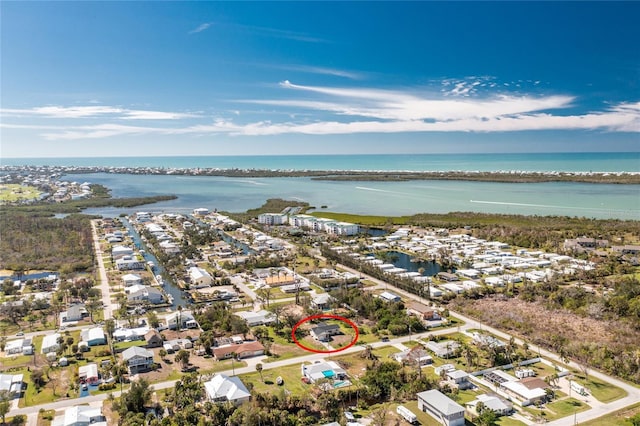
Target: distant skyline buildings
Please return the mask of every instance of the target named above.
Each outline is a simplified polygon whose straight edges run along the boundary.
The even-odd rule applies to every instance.
[[[1,2],[0,157],[46,157],[404,153],[557,152],[640,151],[640,51],[639,2]]]

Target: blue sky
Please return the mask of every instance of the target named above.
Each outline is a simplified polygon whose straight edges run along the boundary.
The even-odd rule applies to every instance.
[[[640,32],[640,2],[553,2],[444,2],[292,2],[1,2],[1,156],[6,157],[41,157],[149,155],[219,155],[384,153],[638,151],[640,147]]]

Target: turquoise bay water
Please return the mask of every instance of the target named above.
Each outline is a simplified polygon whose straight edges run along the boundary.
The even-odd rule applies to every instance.
[[[112,167],[150,167],[183,168],[201,167],[210,168],[270,169],[287,170],[399,170],[422,171],[448,171],[453,170],[482,171],[517,170],[523,171],[614,172],[640,172],[640,151],[630,153],[545,153],[523,154],[399,154],[377,155],[301,155],[255,156],[195,156],[173,157],[114,157],[92,158],[31,158],[27,159],[5,158],[1,160],[1,165],[97,166]]]
[[[233,178],[201,176],[139,175],[98,173],[66,176],[72,180],[99,183],[111,188],[115,197],[175,194],[178,199],[139,208],[155,211],[189,211],[197,207],[237,212],[261,206],[267,198],[281,198],[305,201],[318,208],[325,205],[329,211],[373,215],[407,215],[424,212],[441,213],[464,211],[534,215],[560,215],[596,218],[640,219],[640,185],[608,185],[577,183],[529,183],[523,184],[453,181],[367,182],[346,182],[316,181],[309,178]],[[107,167],[222,168],[296,170],[342,170],[483,171],[517,170],[521,171],[616,172],[640,172],[640,152],[624,153],[451,154],[327,155],[142,157],[17,159],[2,159],[2,165],[98,166]],[[98,209],[90,212],[112,215],[119,214],[122,210]]]
[[[600,218],[640,219],[640,185],[589,184],[564,182],[515,184],[509,183],[454,181],[363,182],[316,181],[309,178],[234,178],[202,176],[138,175],[97,173],[93,174],[68,175],[67,179],[103,184],[112,190],[113,197],[121,197],[175,194],[177,199],[125,211],[132,212],[138,210],[188,212],[198,207],[238,212],[261,206],[269,197],[306,201],[318,209],[325,204],[328,211],[358,214],[387,215],[407,215],[425,212],[438,213],[461,211],[534,215],[555,215]],[[114,215],[124,210],[92,209],[90,213]]]

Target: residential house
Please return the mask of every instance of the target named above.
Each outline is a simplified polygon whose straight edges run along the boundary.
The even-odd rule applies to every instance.
[[[263,355],[265,350],[264,346],[259,341],[253,341],[249,342],[244,342],[240,344],[236,344],[215,348],[213,350],[214,359],[221,360],[230,358],[234,356],[239,359]]]
[[[96,408],[88,405],[81,405],[72,407],[66,408],[63,415],[55,417],[51,425],[54,426],[107,426],[107,422],[106,418],[102,413],[100,408]]]
[[[440,318],[436,309],[427,306],[418,302],[412,301],[407,305],[406,309],[408,315],[414,315],[418,317],[424,321],[439,320]]]
[[[23,379],[23,374],[15,374],[17,375],[10,374],[6,374],[0,373],[0,392],[6,391],[12,398],[20,397],[24,386]]]
[[[473,387],[473,384],[469,380],[469,374],[461,370],[451,370],[446,372],[447,381],[452,385],[460,390],[464,390]]]
[[[211,286],[213,282],[212,276],[205,270],[196,266],[189,268],[188,272],[190,280],[190,286],[194,288],[198,288],[207,287]]]
[[[165,320],[168,329],[178,329],[178,322],[180,325],[180,329],[193,328],[197,328],[198,325],[191,311],[176,311],[167,316]]]
[[[473,343],[479,346],[484,346],[492,348],[501,348],[505,346],[504,342],[490,335],[476,332],[472,332]]]
[[[113,260],[117,260],[122,258],[126,256],[132,256],[133,254],[133,249],[129,247],[128,247],[120,245],[113,247],[111,252]]]
[[[335,362],[333,361],[327,361],[321,360],[311,364],[302,364],[301,371],[302,376],[307,379],[310,383],[314,383],[319,380],[323,379],[342,380],[346,379],[348,377],[346,371]]]
[[[466,404],[467,408],[475,414],[477,415],[481,414],[477,412],[477,404],[482,402],[485,408],[494,411],[497,415],[501,416],[505,416],[510,415],[513,411],[513,405],[509,402],[496,396],[493,396],[485,394],[481,394],[476,397],[476,399]]]
[[[125,256],[115,261],[116,267],[119,271],[128,270],[144,270],[147,265],[143,262],[133,258],[132,256]]]
[[[439,272],[438,274],[437,272],[437,277],[442,280],[450,282],[458,281],[459,280],[457,275],[455,274],[450,273],[446,272]]]
[[[128,348],[122,352],[122,359],[127,364],[130,374],[135,374],[147,371],[151,369],[154,363],[153,356],[153,352],[143,348],[135,346]]]
[[[441,342],[431,341],[427,342],[426,347],[433,352],[439,357],[444,358],[448,358],[453,357],[460,346],[458,342],[451,340],[439,341]]]
[[[146,287],[137,290],[137,291],[129,293],[127,296],[127,301],[130,303],[141,303],[160,304],[164,302],[165,300],[164,294],[159,290],[153,287],[145,286]]]
[[[137,285],[142,284],[143,281],[141,277],[135,274],[126,274],[121,277],[124,286],[127,287],[134,285]]]
[[[42,346],[41,350],[42,354],[55,353],[60,349],[59,339],[61,339],[61,336],[58,332],[53,334],[45,335],[42,342]]]
[[[387,302],[400,302],[401,300],[400,296],[396,295],[396,294],[391,292],[385,291],[380,294],[379,297],[383,300]]]
[[[157,330],[153,329],[147,332],[144,336],[146,343],[146,348],[162,347],[164,343],[162,338],[160,334]]]
[[[230,377],[223,374],[216,374],[212,379],[204,384],[205,389],[208,400],[217,403],[221,403],[230,402],[237,405],[250,400],[250,393],[239,377],[235,376]]]
[[[271,312],[265,310],[261,310],[257,312],[247,311],[243,311],[237,312],[234,314],[245,320],[250,327],[260,325],[265,325],[273,323],[276,321],[276,316]]]
[[[62,322],[74,322],[82,320],[84,317],[89,316],[84,304],[75,304],[70,306],[66,311],[61,313],[61,318]]]
[[[393,358],[397,361],[404,364],[424,366],[432,363],[433,361],[432,357],[425,350],[419,346],[414,347],[395,354],[394,353]]]
[[[329,324],[323,323],[311,329],[310,333],[313,338],[320,341],[325,342],[331,341],[331,336],[341,334],[340,326],[336,324]]]
[[[117,342],[143,340],[145,335],[149,331],[149,327],[145,327],[129,328],[119,328],[114,331],[113,335],[113,339]]]
[[[418,409],[428,414],[445,426],[465,426],[464,414],[466,409],[437,390],[429,390],[417,394],[418,402]]]
[[[524,407],[543,400],[546,396],[546,392],[543,388],[535,387],[530,388],[520,381],[506,381],[500,384],[500,389],[504,391],[508,395],[518,404]]]
[[[100,327],[94,327],[96,328],[85,329],[81,331],[80,335],[82,341],[86,342],[88,346],[106,345],[106,338],[103,329]]]
[[[91,363],[79,367],[79,379],[81,383],[95,384],[98,383],[99,379],[98,367],[96,363]]]
[[[335,301],[333,297],[327,293],[321,293],[312,297],[311,302],[311,307],[315,309],[322,310],[328,309],[331,303]]]
[[[22,354],[23,350],[23,343],[24,339],[17,339],[19,340],[14,340],[6,342],[4,350],[5,354],[5,355],[9,355]]]
[[[193,343],[191,340],[187,339],[174,339],[163,342],[163,346],[166,350],[167,347],[171,347],[172,351],[176,352],[182,349],[192,349],[193,347]]]

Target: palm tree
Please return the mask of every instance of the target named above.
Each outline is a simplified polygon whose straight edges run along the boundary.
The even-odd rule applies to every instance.
[[[189,352],[183,349],[179,350],[175,357],[175,361],[180,363],[182,366],[182,368],[184,371],[187,367],[189,363],[189,359],[190,357]]]
[[[237,355],[235,352],[233,352],[229,355],[231,355],[232,365],[232,376],[235,376],[235,369],[234,360],[236,359]]]
[[[263,375],[262,376],[263,365],[261,363],[257,363],[255,367],[256,371],[258,371],[260,375],[262,382],[264,382]]]
[[[179,305],[177,308],[178,313],[177,311],[176,324],[176,330],[179,332],[181,328],[181,321],[182,309],[182,305]]]

